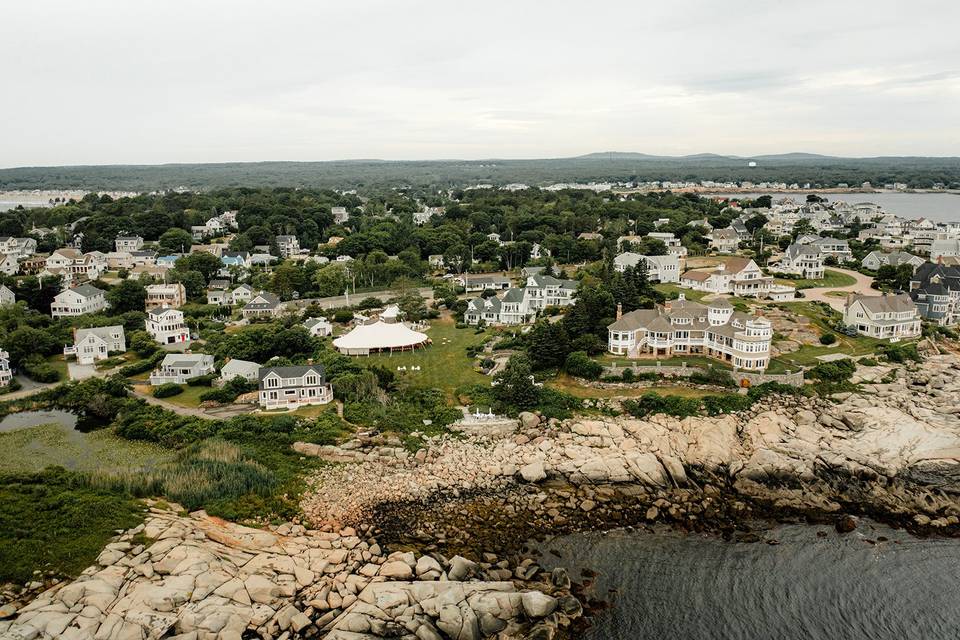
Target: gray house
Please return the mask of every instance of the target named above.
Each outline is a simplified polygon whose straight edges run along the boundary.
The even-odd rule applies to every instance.
[[[184,384],[187,380],[209,374],[214,372],[214,359],[212,355],[206,354],[184,354],[177,353],[167,355],[163,360],[158,368],[151,373],[149,380],[151,385],[159,385],[169,383]]]

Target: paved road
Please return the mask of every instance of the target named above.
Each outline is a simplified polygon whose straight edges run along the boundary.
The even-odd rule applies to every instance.
[[[373,297],[385,302],[388,300],[397,296],[399,292],[391,290],[379,290],[381,291],[363,292],[350,294],[349,299],[349,305],[347,297],[342,295],[333,297],[304,299],[292,301],[285,303],[287,309],[301,309],[315,303],[321,308],[325,309],[342,307],[358,304],[362,300],[366,298]],[[433,289],[429,287],[423,287],[416,290],[425,298],[428,303],[433,300]]]
[[[856,279],[856,283],[852,285],[839,287],[818,287],[801,290],[806,300],[825,302],[830,305],[833,309],[843,312],[846,298],[824,295],[828,292],[840,291],[848,293],[874,295],[879,295],[878,291],[871,288],[872,278],[858,272],[840,268],[831,267],[830,270],[839,272],[850,276]]]

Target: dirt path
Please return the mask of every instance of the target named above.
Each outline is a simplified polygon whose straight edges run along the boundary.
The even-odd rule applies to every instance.
[[[879,295],[878,291],[870,287],[873,280],[871,277],[855,271],[833,267],[829,269],[852,277],[856,280],[855,284],[846,286],[818,287],[803,289],[804,300],[824,302],[828,304],[834,309],[843,312],[846,296],[833,296],[825,295],[829,292],[841,291],[847,293],[874,295]]]

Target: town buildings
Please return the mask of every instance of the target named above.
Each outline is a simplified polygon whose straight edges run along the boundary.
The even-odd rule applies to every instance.
[[[608,327],[608,351],[614,354],[634,358],[667,358],[691,355],[702,355],[716,359],[745,370],[765,370],[769,363],[772,334],[771,323],[767,319],[735,311],[730,303],[721,298],[706,305],[686,300],[682,293],[680,298],[653,309],[639,309],[622,315],[618,308],[617,320]]]
[[[312,317],[304,321],[303,325],[309,332],[311,336],[318,337],[324,337],[332,335],[333,329],[332,325],[326,317]]]
[[[190,331],[185,322],[184,315],[181,310],[167,307],[149,309],[145,323],[146,330],[160,345],[175,345],[186,347],[190,345]]]
[[[190,379],[211,374],[215,371],[213,356],[208,354],[173,353],[166,356],[161,362],[159,367],[152,372],[149,378],[150,384],[156,386],[168,383],[184,384]]]
[[[186,304],[187,300],[185,286],[181,283],[171,283],[169,284],[153,284],[145,286],[147,297],[146,295],[145,306],[147,310],[157,307],[181,307]]]
[[[103,327],[74,329],[74,344],[66,346],[63,352],[65,356],[74,355],[78,364],[83,365],[92,365],[97,361],[107,359],[111,353],[121,353],[126,351],[125,333],[123,327],[119,325],[112,325]]]
[[[241,311],[242,315],[245,319],[272,318],[280,314],[282,307],[280,300],[277,296],[269,292],[261,291],[251,297],[250,301],[245,304]]]
[[[789,245],[777,264],[778,270],[786,274],[797,276],[806,279],[823,279],[825,272],[824,255],[817,246],[794,243]]]
[[[303,406],[326,404],[333,400],[332,386],[326,381],[324,368],[320,365],[303,365],[305,366],[264,367],[259,370],[259,405],[265,409],[276,409],[280,408],[293,409]]]
[[[680,261],[677,255],[649,256],[631,252],[624,252],[614,257],[614,267],[616,271],[623,272],[629,267],[634,268],[642,262],[646,266],[647,278],[651,281],[666,283],[678,283],[680,279]]]
[[[909,295],[916,305],[921,317],[943,326],[954,325],[960,322],[960,266],[928,262],[917,268],[911,281]]]
[[[300,246],[297,237],[293,235],[278,235],[276,238],[276,242],[281,258],[288,258],[300,254]]]
[[[70,317],[99,312],[107,308],[105,292],[91,285],[85,284],[64,290],[56,295],[51,305],[51,314],[52,318]]]
[[[843,321],[846,326],[854,328],[859,334],[875,338],[897,341],[903,338],[918,337],[921,333],[920,314],[916,305],[908,294],[888,295],[877,296],[857,295],[849,295],[844,308]]]
[[[905,264],[909,264],[915,269],[925,262],[922,258],[909,253],[900,251],[887,253],[879,251],[872,251],[864,257],[861,263],[861,267],[874,271],[878,270],[881,266],[892,266],[896,267]]]

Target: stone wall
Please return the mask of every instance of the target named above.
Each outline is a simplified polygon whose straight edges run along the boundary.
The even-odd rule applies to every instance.
[[[635,374],[654,373],[666,377],[688,377],[696,373],[705,373],[709,370],[700,367],[690,366],[663,366],[659,362],[655,365],[651,366],[632,365],[628,366],[608,366],[603,369],[603,376],[620,376],[626,368],[632,369]],[[734,370],[729,372],[739,385],[745,379],[750,384],[742,386],[754,386],[768,382],[774,382],[794,386],[803,386],[803,370],[781,374],[774,374]]]

